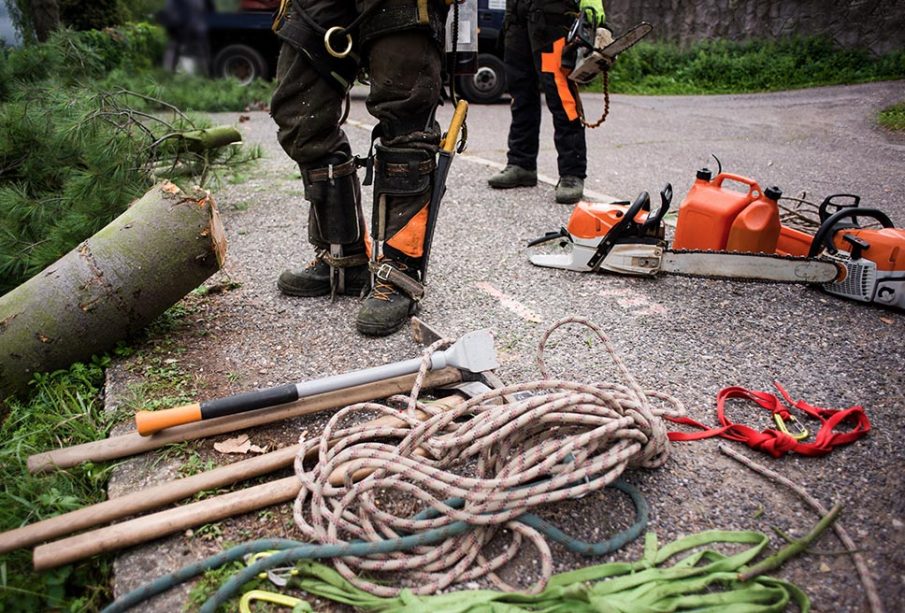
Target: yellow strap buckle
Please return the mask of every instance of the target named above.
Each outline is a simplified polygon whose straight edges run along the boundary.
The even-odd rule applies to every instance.
[[[288,607],[293,607],[300,606],[300,611],[308,613],[314,611],[307,602],[297,598],[282,594],[260,590],[252,590],[240,596],[239,609],[240,613],[251,613],[251,602],[256,601],[267,602]]]
[[[809,432],[795,417],[790,415],[788,422],[794,425],[794,432],[790,432],[787,427],[786,422],[779,413],[774,413],[774,420],[777,426],[778,430],[790,436],[797,441],[805,439],[809,436]]]

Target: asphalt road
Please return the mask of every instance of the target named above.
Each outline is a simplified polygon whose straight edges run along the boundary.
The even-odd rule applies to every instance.
[[[488,326],[497,337],[503,380],[514,382],[538,378],[533,362],[534,346],[547,325],[568,314],[584,315],[601,324],[642,387],[669,392],[682,399],[692,417],[715,425],[715,393],[731,384],[768,391],[777,379],[796,397],[827,408],[863,404],[874,426],[869,437],[822,458],[756,458],[805,486],[826,504],[844,503],[843,520],[862,549],[889,611],[905,600],[905,497],[900,469],[905,455],[899,439],[905,425],[905,315],[838,299],[807,287],[669,277],[652,280],[537,269],[527,263],[526,241],[563,225],[571,209],[554,203],[552,185],[507,191],[489,190],[485,179],[505,163],[508,105],[474,106],[469,116],[468,150],[454,162],[435,240],[430,284],[420,317],[453,336]],[[720,157],[724,169],[818,199],[835,192],[855,192],[905,226],[905,140],[874,127],[876,110],[903,96],[902,81],[761,95],[694,97],[614,97],[609,121],[589,135],[589,196],[628,198],[672,181],[678,202],[712,152]],[[307,212],[297,171],[276,144],[274,126],[266,113],[247,113],[251,120],[238,124],[249,142],[262,144],[267,157],[247,181],[225,187],[217,193],[230,241],[229,276],[242,287],[193,302],[192,323],[182,331],[184,348],[172,356],[207,398],[417,356],[418,348],[404,331],[385,339],[364,339],[354,331],[356,299],[292,299],[279,295],[274,282],[284,265],[308,262],[313,252],[305,241]],[[770,530],[773,525],[799,536],[817,519],[796,497],[720,456],[715,441],[675,444],[670,462],[658,470],[631,469],[627,478],[646,492],[652,508],[652,527],[664,543],[681,534],[709,528]],[[810,594],[817,610],[860,611],[866,606],[851,562],[846,556],[803,557],[789,563],[778,575],[796,582]],[[210,550],[177,536],[119,558],[116,590],[121,593],[152,575]],[[579,331],[560,335],[549,360],[555,373],[584,381],[613,381],[618,376],[600,348]],[[558,510],[581,537],[620,522],[603,498],[592,497]],[[357,153],[365,154],[372,120],[360,95],[354,97],[347,131]],[[110,489],[113,496],[148,481],[147,463],[123,467]],[[539,169],[553,183],[557,176],[550,120],[545,118]],[[731,409],[731,419],[768,428],[768,416],[746,404]],[[283,445],[324,422],[314,417],[285,428]],[[588,560],[555,549],[558,570],[589,564]],[[247,534],[224,521],[224,538],[234,541]],[[816,547],[838,551],[839,543],[827,534]],[[600,95],[585,96],[589,113],[603,105]],[[639,543],[613,557],[638,557]],[[236,123],[238,114],[221,114],[215,120]],[[449,106],[440,110],[441,123],[449,120]],[[156,463],[154,479],[168,476]],[[175,559],[162,553],[179,550]]]

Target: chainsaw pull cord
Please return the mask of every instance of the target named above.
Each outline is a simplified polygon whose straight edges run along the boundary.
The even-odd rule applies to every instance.
[[[867,434],[872,426],[862,406],[853,406],[846,409],[834,409],[817,407],[802,400],[793,401],[789,394],[778,382],[773,382],[783,399],[769,392],[749,390],[738,386],[724,388],[717,394],[717,417],[722,427],[711,428],[688,417],[666,415],[662,416],[672,422],[693,427],[703,431],[694,433],[673,431],[668,433],[670,441],[691,441],[718,436],[731,440],[744,443],[753,449],[763,451],[778,459],[790,451],[803,455],[814,457],[825,455],[832,451],[835,447],[851,443]],[[731,422],[725,415],[725,401],[734,397],[748,400],[769,411],[784,422],[794,420],[789,408],[795,408],[820,421],[821,426],[812,443],[802,443],[784,429],[768,428],[760,432],[748,426]],[[844,432],[834,431],[843,422],[853,425],[851,430]]]

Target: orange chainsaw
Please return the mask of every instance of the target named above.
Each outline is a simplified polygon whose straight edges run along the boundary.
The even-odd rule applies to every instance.
[[[581,202],[575,208],[566,227],[529,242],[529,247],[555,243],[555,253],[536,253],[529,256],[533,265],[585,272],[608,271],[630,275],[653,276],[659,273],[737,279],[820,284],[826,292],[847,298],[905,309],[905,229],[896,229],[887,215],[875,209],[860,208],[857,196],[853,203],[838,204],[839,195],[826,198],[819,208],[820,226],[815,236],[780,224],[776,204],[782,192],[774,187],[762,191],[755,181],[723,172],[712,180],[707,169],[699,171],[697,181],[680,207],[674,242],[667,245],[663,220],[672,200],[672,187],[668,185],[660,192],[661,206],[652,213],[649,194],[644,192],[631,203],[606,204]],[[721,188],[726,179],[750,185],[746,194]],[[859,217],[878,221],[883,229],[861,228],[856,222]]]

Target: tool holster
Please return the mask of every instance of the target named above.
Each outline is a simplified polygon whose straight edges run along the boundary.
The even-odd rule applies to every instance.
[[[324,260],[331,268],[331,285],[334,291],[344,292],[345,286],[345,268],[367,265],[365,250],[365,228],[361,202],[360,185],[356,172],[357,168],[354,158],[334,163],[335,155],[326,165],[302,170],[306,198],[310,203],[308,228],[309,240],[318,250],[318,257]]]
[[[372,266],[383,258],[403,262],[409,269],[417,270],[424,253],[424,244],[427,226],[427,206],[430,199],[436,165],[435,155],[424,149],[377,146],[374,167],[374,203],[372,219],[372,235],[377,243],[372,255]],[[394,282],[395,276],[385,275],[382,279],[396,286],[410,296],[417,299],[424,291],[413,291],[411,284]]]

